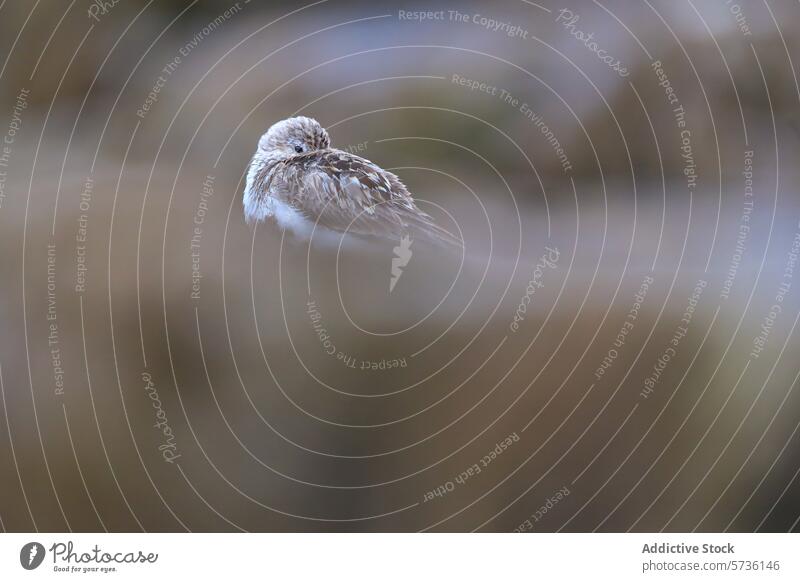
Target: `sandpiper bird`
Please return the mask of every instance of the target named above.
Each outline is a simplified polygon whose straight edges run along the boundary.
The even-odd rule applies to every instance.
[[[407,237],[462,246],[461,240],[435,224],[430,216],[419,209],[404,185],[396,175],[379,167],[367,159],[331,147],[328,133],[316,120],[306,117],[292,117],[274,124],[261,138],[248,170],[244,195],[244,212],[248,224],[271,218],[283,229],[303,239],[309,239],[343,233],[378,236],[396,239]]]

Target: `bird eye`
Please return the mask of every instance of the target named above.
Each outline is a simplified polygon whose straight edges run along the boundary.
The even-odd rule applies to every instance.
[[[303,146],[299,145],[295,145],[294,150],[295,148],[295,152],[300,153],[304,152],[303,151]]]

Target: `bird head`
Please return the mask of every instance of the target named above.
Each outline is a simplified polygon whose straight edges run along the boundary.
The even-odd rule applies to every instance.
[[[316,120],[306,117],[299,116],[283,120],[271,126],[267,132],[259,139],[259,151],[269,158],[286,158],[330,147],[330,139],[327,132]]]

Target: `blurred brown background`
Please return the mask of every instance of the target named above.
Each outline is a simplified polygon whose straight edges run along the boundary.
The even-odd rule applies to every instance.
[[[351,2],[332,0],[313,3],[129,1],[99,3],[16,0],[0,5],[0,236],[0,356],[3,413],[0,417],[0,520],[5,531],[363,530],[548,531],[785,531],[798,528],[798,304],[800,92],[797,81],[799,8],[796,3],[667,2]],[[259,137],[272,123],[295,114],[313,116],[328,128],[335,144],[395,170],[439,223],[462,229],[467,256],[419,245],[390,294],[393,240],[337,249],[311,248],[267,223],[250,230],[241,217],[242,176]],[[605,56],[625,67],[624,76],[600,59]],[[407,14],[432,10],[424,21]]]

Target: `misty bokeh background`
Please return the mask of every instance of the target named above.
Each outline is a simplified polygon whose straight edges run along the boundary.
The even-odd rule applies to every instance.
[[[96,3],[41,1],[0,3],[0,405],[0,525],[7,531],[417,531],[784,531],[798,529],[798,315],[800,231],[800,94],[797,77],[800,6],[791,2],[459,2],[182,2],[162,0]],[[339,146],[395,171],[439,224],[464,236],[465,253],[417,244],[390,292],[396,240],[349,241],[337,248],[306,244],[268,223],[247,227],[241,205],[244,173],[259,137],[271,124],[294,114],[315,117]]]

